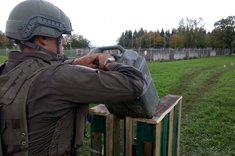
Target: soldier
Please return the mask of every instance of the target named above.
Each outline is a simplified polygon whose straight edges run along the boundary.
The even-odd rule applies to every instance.
[[[0,68],[0,120],[1,122],[0,155],[25,156],[57,156],[74,155],[77,148],[82,145],[85,117],[87,113],[89,103],[97,104],[102,103],[115,103],[120,104],[124,101],[130,101],[140,96],[143,90],[143,78],[141,73],[132,67],[115,62],[113,58],[110,54],[95,54],[86,56],[72,60],[66,60],[63,54],[63,49],[66,44],[62,34],[70,34],[72,30],[70,19],[59,8],[48,2],[43,0],[27,0],[17,5],[11,12],[6,24],[6,36],[14,41],[19,45],[20,51],[11,51],[7,61]],[[95,62],[99,61],[99,67]]]

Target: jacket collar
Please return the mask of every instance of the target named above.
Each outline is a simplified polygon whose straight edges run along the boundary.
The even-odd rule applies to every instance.
[[[25,52],[23,53],[19,51],[12,51],[9,53],[8,60],[11,61],[18,62],[18,61],[20,62],[25,61],[25,60],[34,58],[41,59],[46,62],[50,64],[51,61],[54,61],[54,58],[43,53],[33,52],[27,52],[27,53]]]

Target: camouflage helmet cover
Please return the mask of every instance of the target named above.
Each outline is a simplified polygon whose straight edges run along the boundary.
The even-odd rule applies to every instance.
[[[58,38],[60,35],[65,34],[70,34],[72,30],[72,28],[70,20],[64,13],[64,12],[57,7],[51,3],[44,0],[27,0],[19,4],[12,10],[6,23],[6,36],[12,39],[22,41],[26,41],[37,35],[42,36]]]

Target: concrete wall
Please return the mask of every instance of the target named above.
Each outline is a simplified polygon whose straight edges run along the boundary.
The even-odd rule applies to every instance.
[[[176,60],[185,59],[200,58],[213,56],[224,55],[228,55],[230,51],[229,49],[216,49],[206,48],[204,49],[142,49],[136,50],[141,55],[146,57],[146,60],[151,61],[159,61]]]
[[[200,49],[133,49],[136,51],[141,55],[145,57],[147,61],[165,61],[186,59],[197,58],[207,57],[212,56],[225,55],[229,55],[230,49],[222,49],[202,48]],[[70,50],[65,50],[65,54],[69,57],[71,58],[84,56],[85,55],[91,50],[89,49],[72,49]],[[0,55],[4,55],[7,56],[7,55],[10,50],[11,49],[0,49]]]

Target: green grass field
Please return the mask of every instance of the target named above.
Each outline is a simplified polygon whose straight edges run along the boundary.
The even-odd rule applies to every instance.
[[[183,96],[183,100],[181,134],[181,155],[186,156],[235,156],[235,56],[222,56],[220,57],[214,57],[199,59],[185,60],[169,62],[159,62],[149,63],[149,67],[160,97],[162,97],[168,94],[181,95]],[[0,64],[7,58],[5,57],[0,57]]]
[[[235,155],[235,56],[223,56],[221,57],[215,57],[180,61],[157,63],[149,63],[150,70],[155,81],[160,97],[162,97],[168,94],[183,95],[181,137],[181,155],[190,156],[230,156]]]
[[[8,57],[0,55],[0,64],[4,62],[7,58]]]

